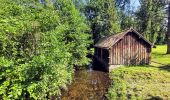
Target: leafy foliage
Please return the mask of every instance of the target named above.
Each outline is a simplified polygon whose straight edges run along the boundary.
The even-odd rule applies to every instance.
[[[165,38],[166,29],[164,28],[166,28],[164,24],[164,15],[165,17],[164,10],[165,4],[163,2],[156,0],[149,0],[151,1],[145,0],[140,0],[141,2],[141,6],[139,10],[136,14],[137,18],[137,23],[139,32],[143,33],[144,36],[153,43],[155,43],[159,44],[164,42]]]
[[[119,21],[116,10],[115,5],[115,4],[114,0],[93,0],[89,2],[88,3],[85,8],[85,14],[88,20],[89,20],[93,35],[93,38],[95,42],[100,38],[107,35],[114,34],[120,31],[120,26]]]
[[[91,37],[87,33],[89,29],[85,23],[83,18],[81,17],[73,4],[70,0],[63,0],[58,2],[62,10],[57,9],[56,3],[47,2],[43,5],[37,1],[31,0],[22,0],[24,1],[16,0],[1,0],[0,3],[0,67],[0,96],[4,99],[40,99],[50,98],[51,95],[60,95],[60,89],[67,84],[71,82],[74,69],[74,65],[75,67],[86,65],[90,60],[85,56],[89,53],[87,48],[91,42],[89,39]]]

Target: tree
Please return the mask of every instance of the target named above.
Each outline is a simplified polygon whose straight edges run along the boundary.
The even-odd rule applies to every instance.
[[[135,29],[135,23],[134,18],[135,20],[134,14],[134,10],[135,10],[133,5],[131,5],[132,0],[115,0],[115,3],[116,7],[120,22],[121,30],[125,30],[131,28],[129,27],[134,27]]]
[[[95,42],[100,38],[105,36],[107,35],[114,34],[118,32],[122,29],[124,30],[125,29],[131,27],[132,23],[133,25],[133,20],[131,15],[130,18],[127,14],[127,10],[129,13],[130,7],[129,9],[130,1],[131,0],[73,0],[73,1],[77,8],[79,8],[84,16],[84,13],[89,23],[89,25],[93,34],[93,38]]]
[[[156,0],[140,0],[141,6],[139,10],[136,14],[137,18],[138,30],[141,34],[142,32],[144,36],[153,43],[156,43],[158,36],[158,34],[162,31],[160,30],[164,30],[164,27],[162,23],[163,23],[165,14],[164,15],[164,10],[165,4],[160,1]],[[163,37],[165,37],[165,32],[164,35]],[[163,34],[162,32],[161,34]]]
[[[170,3],[169,1],[168,8],[168,29],[167,34],[168,38],[167,43],[167,54],[170,54]]]
[[[71,0],[58,0],[57,4],[54,2],[44,2],[41,5],[38,0],[0,0],[0,64],[0,98],[7,100],[16,99],[47,99],[54,95],[61,95],[61,87],[66,87],[66,85],[72,81],[72,76],[74,71],[74,67],[82,66],[88,64],[89,60],[86,56],[87,56],[88,52],[87,48],[91,41],[89,40],[90,36],[88,33],[89,29],[80,15],[78,9],[77,11]]]
[[[90,38],[92,37],[88,34],[89,32],[89,27],[86,25],[84,17],[80,16],[80,12],[75,8],[75,6],[71,0],[57,0],[57,4],[55,6],[59,13],[59,15],[62,21],[61,22],[62,24],[66,26],[66,28],[63,32],[64,36],[64,40],[66,44],[70,49],[70,51],[69,51],[72,55],[72,61],[70,62],[73,62],[75,66],[82,66],[88,64],[90,60],[86,57],[88,53],[87,47],[88,49],[90,42],[91,44]]]
[[[129,5],[131,1],[132,0],[115,0],[115,5],[119,8],[123,10],[125,10],[126,7],[127,9],[127,5]]]
[[[114,0],[92,0],[86,5],[85,10],[85,14],[88,20],[91,27],[92,32],[94,41],[95,42],[100,38],[105,36],[107,35],[114,34],[120,31],[120,26],[119,21],[116,10],[115,5],[115,4]]]

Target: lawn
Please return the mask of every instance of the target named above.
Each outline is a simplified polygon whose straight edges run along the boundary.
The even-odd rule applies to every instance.
[[[152,51],[152,61],[151,65],[153,65],[154,67],[155,63],[153,62],[157,62],[165,65],[170,65],[170,55],[168,55],[166,54],[167,46],[165,45],[160,45],[162,46],[157,46],[157,48],[153,48]],[[158,68],[160,65],[157,65]]]
[[[112,79],[112,83],[111,87],[110,87],[107,95],[108,99],[113,100],[128,100],[126,99],[135,100],[141,100],[145,99],[158,100],[169,100],[170,98],[170,65],[169,67],[170,61],[170,55],[165,55],[166,51],[166,47],[165,45],[163,46],[157,46],[157,48],[153,48],[152,57],[152,61],[157,63],[151,63],[151,65],[145,66],[131,66],[129,67],[125,66],[115,69],[110,72],[110,78]]]

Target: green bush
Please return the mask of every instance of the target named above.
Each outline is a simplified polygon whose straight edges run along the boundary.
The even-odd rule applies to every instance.
[[[56,5],[55,3],[53,4],[46,2],[45,6],[41,4],[37,1],[31,0],[22,0],[24,1],[16,0],[1,0],[0,3],[0,97],[6,100],[17,99],[44,99],[49,98],[54,95],[60,95],[60,89],[67,84],[71,82],[74,71],[74,66],[82,66],[88,64],[90,60],[86,56],[88,52],[87,48],[92,41],[89,41],[90,35],[86,32],[90,31],[84,21],[84,18],[80,17],[79,12],[75,8],[71,1],[72,0],[62,0]],[[62,9],[57,9],[57,5],[60,6]],[[67,15],[61,15],[65,13]]]

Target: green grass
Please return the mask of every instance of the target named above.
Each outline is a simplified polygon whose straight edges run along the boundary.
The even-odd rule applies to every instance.
[[[166,65],[170,65],[170,54],[168,55],[166,54],[167,48],[167,46],[165,45],[160,45],[162,46],[157,46],[157,48],[153,48],[152,51],[152,61],[156,62],[161,63]],[[150,64],[152,65],[153,63],[153,62]],[[159,65],[158,66],[159,68]]]
[[[152,61],[159,63],[162,63],[160,64],[153,64],[145,66],[132,66],[128,67],[124,66],[113,70],[110,72],[110,77],[112,81],[111,87],[110,87],[107,95],[108,99],[113,100],[128,100],[126,99],[135,100],[154,99],[159,100],[163,99],[164,100],[169,100],[170,98],[170,65],[169,67],[170,61],[170,55],[165,55],[166,51],[166,47],[165,45],[163,46],[157,46],[157,48],[154,48],[152,54]]]

